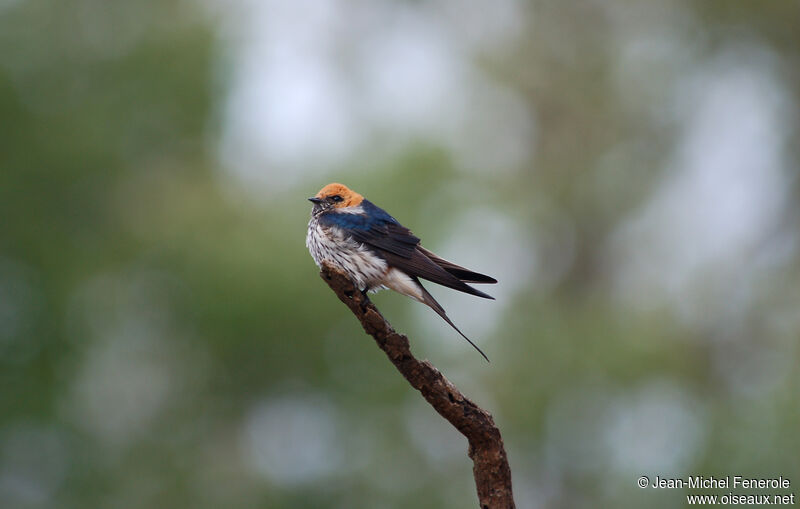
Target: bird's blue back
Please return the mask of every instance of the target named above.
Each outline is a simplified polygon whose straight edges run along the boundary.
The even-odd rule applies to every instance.
[[[326,226],[334,226],[348,230],[359,230],[366,231],[389,224],[400,225],[397,221],[384,210],[365,199],[360,205],[364,212],[363,214],[343,212],[339,212],[335,209],[325,213],[320,218],[320,223]]]

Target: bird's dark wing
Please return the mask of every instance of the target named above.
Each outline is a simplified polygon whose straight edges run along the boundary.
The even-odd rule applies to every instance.
[[[422,249],[419,245],[420,240],[387,213],[367,200],[364,200],[361,205],[366,214],[352,214],[332,211],[321,216],[320,221],[323,225],[340,227],[357,241],[368,246],[379,256],[386,260],[389,265],[402,271],[412,277],[418,277],[460,291],[484,298],[492,299],[494,298],[466,284],[456,275],[441,266],[428,256],[429,251]],[[439,260],[448,264],[452,270],[460,271],[471,276],[470,281],[480,276],[482,282],[496,282],[492,278],[475,273],[436,257]]]
[[[497,280],[489,276],[472,271],[442,258],[419,245],[417,249],[439,266],[459,279],[464,282],[470,283],[493,284],[497,283]]]
[[[412,277],[417,277],[466,293],[480,297],[494,300],[493,297],[470,286],[455,276],[438,265],[420,251],[415,249],[410,258],[403,258],[388,252],[377,253],[386,260],[389,265],[402,271]]]
[[[335,226],[342,229],[350,235],[357,241],[368,245],[376,250],[390,253],[403,258],[410,258],[418,245],[420,240],[387,213],[367,200],[363,200],[361,205],[366,214],[345,213],[332,211],[320,216],[320,223],[326,226]]]

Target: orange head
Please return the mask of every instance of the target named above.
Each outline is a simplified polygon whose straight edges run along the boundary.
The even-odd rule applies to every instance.
[[[351,190],[343,184],[335,183],[331,183],[322,188],[315,196],[308,199],[315,204],[313,209],[328,210],[334,208],[342,208],[356,206],[360,205],[363,200],[363,196]]]

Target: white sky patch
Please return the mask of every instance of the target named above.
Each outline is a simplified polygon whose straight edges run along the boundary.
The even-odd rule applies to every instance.
[[[786,341],[775,344],[765,341],[756,342],[748,341],[725,341],[716,344],[713,359],[713,371],[716,376],[739,401],[769,400],[770,392],[786,386],[794,365],[796,341]]]
[[[447,118],[438,119],[430,113],[442,110],[451,94],[460,95],[455,87],[467,77],[469,63],[449,42],[440,26],[424,10],[396,7],[382,12],[373,21],[375,29],[369,30],[369,36],[374,42],[359,47],[357,73],[362,75],[365,94],[363,105],[367,114],[378,126],[390,128],[409,128],[424,131],[445,127],[453,120]]]
[[[488,3],[481,0],[438,0],[430,2],[432,10],[438,18],[442,19],[453,39],[459,43],[464,50],[475,51],[485,51],[502,50],[503,46],[515,40],[516,36],[522,32],[525,27],[525,12],[522,4],[515,0],[501,0]]]
[[[172,389],[172,367],[158,352],[161,348],[157,339],[146,336],[136,337],[137,331],[127,331],[134,335],[129,336],[124,333],[97,344],[91,349],[74,384],[68,414],[84,429],[94,434],[103,441],[113,445],[123,444],[147,429],[165,406]]]
[[[53,499],[66,478],[69,470],[68,447],[68,437],[57,428],[43,427],[30,422],[16,422],[0,430],[0,499],[5,507],[47,507],[55,505]]]
[[[555,398],[546,413],[544,453],[547,467],[552,472],[575,472],[585,474],[598,474],[611,468],[624,476],[646,472],[657,472],[665,474],[685,472],[702,452],[705,442],[706,415],[703,406],[690,391],[668,379],[655,379],[629,390],[614,388],[601,381],[565,390]]]
[[[597,473],[607,468],[608,459],[606,450],[601,437],[603,433],[603,420],[608,409],[613,401],[614,394],[610,388],[600,383],[570,388],[563,391],[556,397],[552,401],[546,412],[545,419],[544,459],[547,469],[553,472],[571,471],[582,473]]]
[[[681,475],[688,471],[694,460],[701,454],[704,444],[705,414],[699,401],[687,390],[668,380],[657,380],[649,383],[631,392],[618,396],[607,410],[604,435],[607,452],[605,456],[611,460],[611,464],[619,473],[631,475],[652,472],[664,475]]]
[[[493,175],[519,170],[532,156],[536,140],[536,127],[534,116],[527,103],[518,94],[498,86],[481,74],[473,72],[467,104],[452,105],[458,110],[451,111],[450,115],[459,122],[451,130],[443,135],[454,157],[456,166],[474,173],[489,173]]]
[[[336,431],[339,419],[332,404],[324,396],[312,395],[297,395],[265,399],[256,404],[251,410],[245,421],[242,436],[242,451],[246,461],[255,472],[276,483],[290,485],[314,482],[337,472],[344,459]]]
[[[230,48],[229,62],[224,71],[232,74],[220,77],[227,87],[226,105],[222,113],[223,127],[220,154],[224,166],[246,181],[282,188],[295,182],[302,165],[306,171],[312,170],[315,156],[338,158],[353,145],[346,137],[353,127],[345,124],[349,118],[348,98],[343,90],[344,78],[335,65],[334,51],[341,11],[336,0],[286,2],[242,0],[219,6],[223,15],[222,32]]]
[[[81,428],[94,435],[104,444],[115,447],[125,446],[151,428],[181,387],[180,381],[185,380],[187,354],[175,345],[182,337],[172,316],[169,296],[175,281],[165,274],[153,271],[131,271],[119,274],[96,276],[77,289],[70,302],[69,320],[77,347],[85,349],[84,357],[60,406],[63,414]],[[191,362],[196,363],[198,346],[193,344]]]
[[[774,70],[771,55],[762,51],[730,50],[717,58],[698,67],[688,82],[679,85],[677,115],[685,127],[662,183],[650,201],[618,229],[612,241],[610,258],[615,266],[618,293],[624,300],[636,305],[650,305],[667,297],[686,320],[700,320],[723,313],[733,314],[751,299],[746,275],[755,273],[747,265],[755,255],[771,247],[763,244],[777,226],[787,198],[785,134],[791,131],[787,114],[791,103]],[[708,309],[707,302],[718,302],[736,309]],[[731,298],[719,299],[722,294]]]
[[[628,3],[606,2],[597,5],[607,11],[607,21],[613,25],[608,34],[613,50],[614,57],[609,64],[613,66],[613,81],[618,94],[622,99],[621,106],[638,114],[643,111],[649,112],[651,122],[657,126],[670,116],[664,107],[669,104],[668,97],[676,76],[683,76],[692,70],[691,65],[696,63],[703,48],[700,38],[706,33],[697,23],[689,9],[679,0],[668,0],[661,2],[641,2],[633,4]]]
[[[423,455],[432,467],[445,471],[459,464],[463,460],[468,444],[463,436],[453,432],[452,425],[441,418],[425,401],[420,399],[416,393],[413,398],[408,398],[401,413],[403,417],[406,430],[409,439],[419,453]]]
[[[245,184],[257,184],[258,191],[278,192],[308,178],[330,172],[362,152],[389,154],[413,140],[422,139],[449,148],[460,166],[476,171],[500,171],[518,168],[530,155],[534,128],[532,117],[516,94],[492,82],[475,64],[475,57],[498,50],[521,32],[523,18],[518,0],[503,0],[489,9],[474,2],[465,13],[451,1],[412,4],[391,1],[354,3],[337,0],[287,2],[242,0],[222,3],[217,0],[205,0],[217,15],[226,50],[219,72],[225,95],[221,113],[222,129],[219,152],[223,168]]]

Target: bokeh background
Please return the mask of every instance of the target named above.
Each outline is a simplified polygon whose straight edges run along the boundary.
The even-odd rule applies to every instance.
[[[493,303],[431,287],[451,316],[491,357],[489,365],[429,309],[391,293],[374,297],[393,325],[410,336],[413,347],[494,416],[505,437],[519,508],[683,506],[686,490],[641,490],[634,485],[638,475],[786,476],[800,486],[800,237],[800,108],[800,6],[796,1],[435,1],[1,0],[0,5],[0,505],[4,508],[460,508],[477,506],[466,441],[437,416],[403,380],[323,282],[304,246],[310,196],[330,181],[344,182],[391,212],[441,255],[499,278]]]

